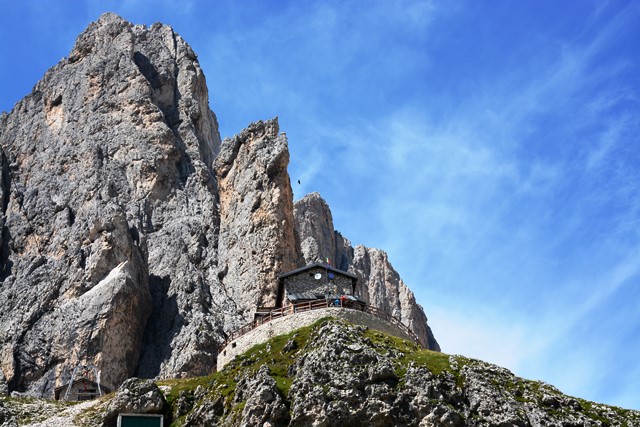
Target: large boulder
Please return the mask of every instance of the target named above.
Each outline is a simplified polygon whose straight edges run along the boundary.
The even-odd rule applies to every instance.
[[[103,427],[114,427],[117,422],[118,415],[122,413],[133,414],[157,414],[166,415],[170,414],[169,407],[160,389],[152,380],[148,380],[135,378],[130,378],[123,383],[109,403],[103,418]]]

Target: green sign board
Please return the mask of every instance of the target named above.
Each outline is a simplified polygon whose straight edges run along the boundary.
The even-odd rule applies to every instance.
[[[120,414],[118,417],[117,427],[163,427],[163,415],[141,414]]]

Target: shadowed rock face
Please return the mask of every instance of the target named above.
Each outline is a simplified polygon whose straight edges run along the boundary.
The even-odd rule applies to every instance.
[[[353,248],[350,242],[334,229],[330,209],[318,193],[312,193],[295,202],[294,211],[296,234],[299,240],[302,254],[306,263],[323,262],[328,256],[337,268],[356,274],[359,278],[357,285],[357,293],[372,305],[399,319],[413,331],[427,348],[439,351],[440,348],[427,323],[427,318],[421,306],[416,303],[413,293],[404,283],[389,261],[385,251],[359,245]]]
[[[382,283],[365,281],[377,270],[345,239],[333,231],[330,210],[309,211],[310,217],[297,222],[309,228],[296,230],[291,188],[287,168],[289,157],[286,137],[279,132],[277,119],[252,124],[237,135],[221,143],[215,116],[209,108],[206,82],[193,50],[167,25],[135,26],[113,14],[105,14],[80,35],[68,57],[49,70],[31,93],[0,119],[0,391],[18,391],[36,395],[51,395],[54,388],[69,380],[72,369],[78,364],[95,364],[102,373],[101,381],[113,389],[133,375],[162,378],[210,373],[215,365],[218,347],[226,333],[251,319],[255,305],[274,305],[276,275],[300,266],[325,246],[332,246],[340,263],[363,277],[361,288],[371,301],[379,301]],[[389,312],[405,319],[418,333],[427,326],[410,292],[398,284]]]

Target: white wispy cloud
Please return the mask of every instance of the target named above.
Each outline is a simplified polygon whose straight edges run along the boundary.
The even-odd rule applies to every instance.
[[[581,328],[594,322],[593,312],[611,304],[611,296],[627,288],[638,274],[636,251],[640,245],[633,227],[637,225],[637,192],[640,184],[631,147],[638,143],[637,93],[614,82],[630,66],[623,60],[602,64],[599,58],[631,20],[623,10],[578,40],[559,43],[559,49],[549,48],[536,58],[528,58],[527,67],[508,69],[482,86],[441,122],[433,120],[433,112],[427,104],[405,106],[372,123],[339,129],[334,136],[350,140],[344,167],[357,189],[367,187],[379,194],[367,219],[376,223],[379,233],[367,237],[390,251],[392,259],[409,285],[442,288],[426,291],[416,288],[445,351],[458,351],[508,366],[518,372],[535,373],[549,382],[554,378],[568,389],[596,396],[595,387],[601,387],[602,355],[584,356],[585,347],[573,344],[589,332]],[[460,311],[445,302],[450,298],[461,303]],[[478,308],[487,305],[500,315],[491,315]],[[340,220],[352,228],[347,213]],[[606,211],[611,204],[617,204],[615,213]],[[539,305],[517,306],[532,301]]]

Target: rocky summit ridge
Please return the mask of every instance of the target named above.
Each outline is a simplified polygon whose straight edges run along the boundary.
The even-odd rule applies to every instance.
[[[405,322],[428,348],[439,349],[423,311],[382,250],[355,246],[334,230],[328,205],[315,193],[294,204],[288,171],[288,142],[275,119],[253,123],[232,138],[221,140],[215,115],[210,109],[206,80],[192,48],[168,25],[136,26],[109,12],[90,25],[78,38],[69,55],[49,70],[26,97],[0,116],[0,392],[50,397],[78,364],[93,364],[100,370],[102,383],[115,388],[131,377],[170,378],[209,374],[227,334],[252,319],[254,307],[274,303],[277,274],[332,256],[338,267],[359,275],[358,291],[373,305]]]
[[[206,377],[153,382],[134,378],[125,381],[117,392],[91,402],[63,407],[61,402],[0,398],[0,422],[36,426],[52,426],[115,427],[118,413],[163,414],[166,426],[423,426],[453,427],[516,426],[558,426],[569,427],[640,426],[640,412],[603,405],[565,395],[550,385],[517,377],[506,369],[476,360],[426,350],[412,343],[361,326],[326,317],[311,325],[274,338],[249,350],[220,371]]]

